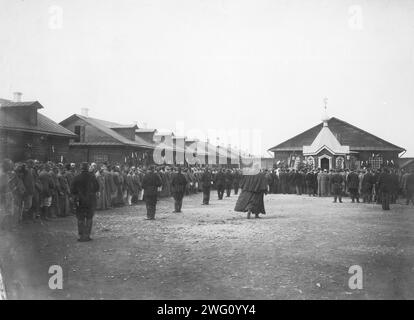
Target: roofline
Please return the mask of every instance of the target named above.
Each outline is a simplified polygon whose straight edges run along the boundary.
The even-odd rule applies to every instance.
[[[40,109],[44,108],[40,103],[39,101],[26,101],[16,102],[9,100],[10,101],[6,103],[11,105],[4,105],[0,103],[0,107],[3,108],[8,108],[25,107],[30,107],[35,105],[38,108],[36,109]],[[18,105],[23,103],[27,104],[30,103],[29,105]]]
[[[112,126],[108,128],[113,129],[132,129],[132,128],[136,129],[139,127],[136,125],[124,125],[126,126],[121,125],[119,126]]]
[[[331,117],[328,121],[328,122],[333,119],[346,124],[353,128],[354,128],[374,137],[379,140],[394,147],[396,149],[390,148],[371,148],[371,150],[392,151],[397,151],[402,152],[407,150],[387,141],[375,135],[364,130],[336,117]],[[323,124],[321,123],[318,124],[292,137],[267,150],[268,151],[272,152],[281,151],[289,151],[293,150],[297,151],[301,147],[289,148],[279,148],[277,147],[305,133],[316,128],[321,125]],[[369,150],[364,147],[354,147],[350,146],[350,150]]]
[[[72,134],[56,133],[56,132],[40,130],[31,129],[23,128],[10,127],[0,126],[0,130],[19,131],[34,133],[51,135],[58,136],[59,136],[74,138],[78,136],[74,134]],[[64,128],[67,130],[69,129]]]
[[[86,146],[84,147],[91,146],[104,146],[111,147],[115,146],[132,147],[140,148],[145,149],[154,149],[154,147],[135,144],[128,144],[120,142],[71,142],[70,141],[69,146]]]
[[[271,148],[266,151],[272,151],[274,149],[276,150],[278,147],[279,146],[301,135],[322,125],[322,123],[320,123],[316,125],[306,130],[305,130],[298,134],[286,140]],[[290,151],[293,148],[289,148]],[[282,149],[286,149],[284,148],[279,148]],[[287,149],[286,151],[288,151]]]
[[[77,118],[86,122],[90,125],[95,127],[96,129],[105,133],[106,134],[108,134],[98,127],[92,122],[95,118],[91,118],[92,120],[88,117],[76,114],[73,114],[73,115],[67,118],[59,123],[60,125],[64,126],[64,122],[65,123],[73,119],[73,118]],[[155,146],[145,145],[140,144],[135,142],[136,141],[125,142],[121,141],[117,138],[115,137],[111,137],[116,140],[117,140],[120,145],[130,146],[140,148],[151,149],[155,149]],[[100,125],[102,126],[109,130],[113,130],[116,134],[120,135],[117,131],[110,127],[106,127],[105,125]],[[87,145],[88,142],[82,142],[86,145]],[[127,140],[130,140],[126,138],[121,136]],[[99,121],[99,119],[95,119],[95,120]],[[104,121],[106,120],[101,120]],[[104,144],[99,144],[102,145]]]
[[[404,151],[405,149],[396,145],[381,138],[360,128],[353,125],[343,120],[339,119],[335,117],[333,117],[329,120],[334,119],[338,121],[342,122],[348,125],[365,133],[370,135],[387,144],[391,145],[397,149]]]

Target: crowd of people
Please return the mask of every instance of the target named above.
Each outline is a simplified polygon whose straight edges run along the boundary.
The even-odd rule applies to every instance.
[[[86,230],[90,229],[88,218],[96,210],[106,210],[122,206],[130,206],[145,200],[147,208],[147,218],[151,220],[155,218],[156,202],[159,197],[175,197],[174,212],[181,212],[182,200],[185,195],[203,192],[203,205],[209,205],[210,190],[216,190],[218,199],[222,200],[224,196],[230,197],[232,193],[237,195],[240,189],[249,189],[252,193],[257,192],[259,183],[252,180],[243,184],[244,175],[240,169],[169,166],[160,166],[138,167],[123,165],[87,163],[78,164],[72,163],[67,164],[47,162],[43,163],[33,160],[17,163],[4,159],[0,169],[0,222],[2,228],[8,228],[24,221],[48,220],[80,213],[80,202],[91,204],[85,205],[91,213],[82,218],[78,228]],[[376,203],[382,204],[384,211],[401,196],[406,197],[406,204],[414,201],[414,173],[391,168],[352,170],[320,170],[276,168],[271,170],[261,169],[261,176],[265,182],[265,187],[260,187],[264,193],[308,195],[321,197],[332,196],[335,202],[342,202],[342,196],[349,196],[352,202]],[[89,194],[90,199],[83,198],[85,194]]]
[[[357,170],[348,169],[342,170],[325,170],[317,169],[313,170],[277,169],[267,171],[266,175],[270,193],[295,194],[300,195],[305,194],[322,197],[327,196],[332,196],[335,202],[342,202],[342,196],[349,196],[352,202],[358,202],[383,204],[384,210],[389,210],[389,204],[395,203],[399,197],[405,197],[407,205],[413,201],[414,185],[414,175],[413,171],[405,171],[394,168],[382,167],[384,168],[373,170],[368,168]]]
[[[232,189],[238,194],[238,185],[242,176],[240,170],[232,169],[219,169],[207,170],[197,167],[192,168],[188,167],[162,166],[137,167],[124,165],[113,165],[106,163],[100,164],[92,163],[88,165],[87,171],[95,177],[97,182],[96,201],[93,208],[100,211],[128,205],[130,206],[144,200],[144,194],[150,204],[150,197],[169,197],[173,196],[176,201],[175,212],[181,212],[180,197],[204,191],[203,204],[208,205],[210,196],[210,189],[216,189],[220,200],[225,194],[229,197]],[[14,163],[6,158],[2,163],[0,169],[0,193],[2,224],[2,228],[26,221],[49,220],[76,214],[76,198],[73,186],[75,177],[83,173],[82,164],[71,163],[67,164],[48,162],[44,163],[34,160],[28,160],[24,162]],[[151,186],[146,188],[146,177],[150,177],[152,172],[156,173],[157,181],[155,189]],[[173,179],[178,175],[182,177],[181,182]]]

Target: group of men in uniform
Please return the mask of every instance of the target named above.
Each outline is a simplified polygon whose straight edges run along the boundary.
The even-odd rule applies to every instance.
[[[247,211],[251,213],[264,213],[263,193],[294,193],[300,195],[305,192],[311,196],[334,196],[334,202],[342,202],[343,194],[349,194],[352,202],[360,202],[360,198],[367,203],[375,202],[382,205],[384,210],[389,210],[390,203],[395,203],[400,193],[405,195],[407,204],[414,201],[414,172],[398,172],[394,169],[386,168],[379,170],[338,170],[329,172],[320,170],[302,170],[288,169],[262,170],[255,178],[243,175],[240,169],[211,168],[189,168],[161,166],[151,166],[147,168],[112,165],[105,163],[101,165],[84,163],[80,165],[68,164],[41,163],[31,160],[16,164],[5,158],[0,169],[0,212],[5,216],[1,220],[2,228],[9,226],[20,220],[39,218],[46,221],[55,218],[76,214],[78,221],[79,241],[89,241],[93,216],[96,209],[103,210],[124,205],[131,205],[141,200],[145,200],[148,220],[155,220],[157,198],[165,196],[174,198],[174,212],[181,212],[184,195],[203,191],[202,205],[209,205],[211,189],[216,189],[219,201],[225,196],[230,197],[232,189],[237,196],[239,189],[243,191],[236,206],[237,211]]]
[[[395,203],[399,195],[406,196],[407,205],[412,199],[412,192],[411,181],[413,173],[393,168],[384,167],[376,170],[368,169],[355,170],[351,169],[323,170],[319,169],[313,170],[301,169],[303,170],[289,169],[265,170],[270,193],[295,194],[300,195],[305,192],[311,196],[333,196],[335,202],[339,201],[341,204],[343,195],[349,195],[351,201],[359,203],[361,198],[364,203],[368,203],[375,202],[383,205],[383,210],[389,210],[389,204]]]

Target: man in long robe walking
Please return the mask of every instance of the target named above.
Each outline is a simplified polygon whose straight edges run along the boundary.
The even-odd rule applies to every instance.
[[[255,218],[259,218],[259,214],[265,214],[264,199],[264,194],[267,194],[267,189],[268,187],[265,174],[261,172],[253,175],[243,175],[240,184],[242,191],[238,198],[236,205],[234,210],[238,212],[247,212],[247,219],[250,219],[252,213],[255,214]]]

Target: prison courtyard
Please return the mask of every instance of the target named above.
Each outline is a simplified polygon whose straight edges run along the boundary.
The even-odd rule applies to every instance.
[[[264,197],[267,214],[258,219],[247,220],[245,214],[233,212],[237,196],[218,200],[213,192],[210,206],[202,206],[202,193],[184,197],[183,213],[173,213],[173,199],[162,199],[158,202],[156,220],[152,221],[145,220],[145,203],[96,213],[94,221],[93,242],[77,243],[76,218],[72,216],[51,221],[25,224],[13,232],[1,234],[2,271],[9,299],[267,299],[414,299],[414,207],[405,205],[402,201],[392,206],[391,211],[382,211],[380,205],[351,203],[348,197],[341,203],[333,203],[331,198],[273,194]],[[63,273],[63,288],[52,290],[49,285],[51,266],[61,266]],[[362,271],[362,289],[349,286],[355,267]]]

